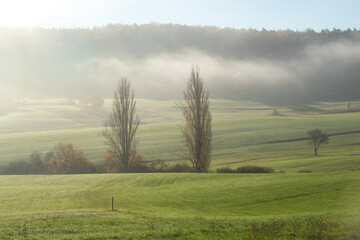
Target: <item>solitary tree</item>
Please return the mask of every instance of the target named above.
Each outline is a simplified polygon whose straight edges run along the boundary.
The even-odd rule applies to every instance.
[[[346,102],[346,107],[347,111],[350,111],[351,107],[351,102]]]
[[[184,93],[184,102],[179,104],[185,119],[186,123],[182,131],[185,144],[184,154],[187,159],[190,160],[193,166],[197,172],[206,172],[209,167],[211,159],[211,143],[212,137],[211,124],[212,118],[209,109],[209,92],[204,90],[203,82],[199,76],[199,69],[197,65],[196,68],[192,67],[191,75],[187,83],[187,87]]]
[[[114,93],[114,96],[112,112],[110,115],[109,121],[103,132],[103,134],[106,139],[105,143],[110,146],[121,166],[125,170],[132,166],[137,157],[135,143],[135,136],[138,126],[140,122],[140,118],[136,112],[136,102],[134,98],[134,93],[135,92],[131,91],[130,82],[126,78],[122,78],[118,84],[117,89]]]
[[[327,135],[324,133],[322,133],[320,129],[316,129],[308,131],[309,138],[308,141],[309,144],[313,145],[314,149],[315,156],[319,155],[317,153],[317,151],[318,149],[321,144],[327,144],[329,139]]]

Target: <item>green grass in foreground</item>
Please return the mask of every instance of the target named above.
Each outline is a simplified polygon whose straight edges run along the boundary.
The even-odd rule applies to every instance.
[[[185,173],[171,174],[113,174],[91,175],[53,175],[31,176],[0,176],[0,235],[1,239],[26,237],[66,239],[149,238],[192,238],[275,239],[280,238],[289,239],[356,239],[360,236],[357,230],[360,222],[360,175],[356,172],[333,172],[335,173],[286,174],[189,174]],[[111,211],[111,196],[115,197],[115,212]]]
[[[349,214],[360,211],[360,174],[356,172],[332,172],[334,173],[289,174],[193,174],[189,173],[119,174],[67,175],[0,176],[0,215],[36,214],[43,213],[80,211],[105,211],[109,209],[112,196],[115,196],[115,208],[121,212],[161,217],[187,216],[224,217],[237,217],[241,216],[268,217],[295,215]]]
[[[285,219],[274,219],[260,220],[205,218],[198,217],[194,218],[150,218],[146,217],[138,218],[134,218],[126,216],[122,216],[117,213],[108,213],[100,214],[89,213],[85,214],[79,213],[77,214],[61,214],[54,216],[43,216],[22,220],[12,220],[5,222],[0,222],[0,239],[7,239],[121,239],[254,239],[295,239],[312,240],[326,239],[328,240],[351,239],[355,240],[360,238],[359,227],[359,223],[352,222],[350,223],[327,218],[303,217],[297,217]]]

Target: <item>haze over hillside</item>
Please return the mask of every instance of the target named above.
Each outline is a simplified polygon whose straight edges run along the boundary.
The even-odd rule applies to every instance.
[[[284,31],[220,29],[215,27],[193,27],[181,25],[166,25],[148,24],[146,25],[110,25],[100,28],[82,29],[0,28],[0,87],[1,95],[0,100],[8,106],[13,99],[24,97],[61,97],[78,99],[84,96],[98,94],[104,97],[111,97],[116,81],[121,77],[127,76],[132,83],[137,97],[156,99],[180,99],[192,65],[199,64],[201,71],[201,75],[213,98],[240,99],[263,102],[269,104],[288,104],[318,101],[347,101],[359,98],[360,81],[360,30],[324,30],[318,33],[311,30],[300,32],[288,30]]]

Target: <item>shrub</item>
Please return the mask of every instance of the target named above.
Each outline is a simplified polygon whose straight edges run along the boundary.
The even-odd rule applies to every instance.
[[[273,168],[259,166],[251,165],[247,165],[249,166],[238,167],[238,168],[234,170],[228,167],[220,168],[215,171],[218,173],[273,173],[275,172]]]
[[[247,165],[249,166],[238,167],[235,171],[235,172],[240,173],[273,173],[275,169],[266,167],[251,165]]]
[[[145,163],[141,155],[137,153],[135,149],[132,149],[131,152],[131,161],[128,166],[129,170],[136,171],[142,171],[142,172],[146,170],[147,168]]]
[[[32,167],[29,161],[22,160],[18,160],[20,161],[9,162],[7,167],[4,169],[3,173],[6,174],[13,174],[18,175],[27,174],[31,174]]]
[[[110,149],[108,149],[105,153],[105,154],[102,160],[103,165],[107,172],[108,173],[115,173],[120,171],[121,167],[121,161],[117,160],[117,157],[114,151]]]
[[[281,116],[280,112],[275,108],[273,109],[272,110],[272,115],[275,116]]]
[[[184,163],[178,163],[168,168],[168,171],[171,172],[195,172],[195,169],[194,168],[189,166],[188,164]]]
[[[44,157],[43,161],[45,164],[50,161],[51,158],[54,157],[54,152],[52,151],[50,151],[46,153]]]
[[[90,166],[88,161],[85,157],[82,151],[74,149],[72,144],[64,144],[60,143],[54,147],[53,155],[46,163],[49,172],[56,174],[67,174],[86,173],[90,173]]]
[[[216,169],[216,172],[219,173],[234,173],[234,172],[231,168],[227,167],[223,167],[223,168]]]
[[[90,169],[90,173],[107,173],[107,171],[103,164],[101,162],[99,163],[89,163]]]
[[[145,171],[150,172],[195,172],[195,169],[187,164],[185,163],[178,163],[174,165],[169,166],[164,162],[166,161],[160,160],[159,159],[154,161],[149,162]]]
[[[168,167],[168,165],[162,160],[158,160],[160,159],[153,161],[150,162],[149,167],[148,167],[150,171],[155,172],[161,172],[165,171]]]
[[[47,170],[45,165],[42,160],[41,157],[40,153],[34,150],[30,156],[31,172],[37,174],[46,173]]]
[[[13,174],[17,175],[30,174],[43,174],[52,173],[56,174],[63,173],[105,173],[106,169],[104,168],[103,164],[99,163],[92,164],[87,161],[83,154],[81,150],[74,150],[69,147],[67,148],[65,147],[62,151],[62,157],[58,154],[57,156],[52,150],[46,153],[42,160],[40,153],[33,151],[27,160],[22,160],[10,162],[7,166],[3,168],[0,174]],[[72,163],[65,161],[64,155],[73,156]],[[71,170],[65,171],[64,169],[66,168]],[[63,153],[67,151],[67,154]]]
[[[145,164],[141,155],[136,152],[136,150],[132,149],[130,154],[131,156],[129,164],[127,169],[125,169],[122,163],[119,158],[116,154],[112,149],[108,149],[105,154],[102,160],[103,166],[109,174],[110,173],[114,173],[127,171],[128,172],[134,172],[138,171],[142,172],[146,171],[147,168]]]
[[[30,156],[28,160],[24,160],[14,161],[7,164],[9,165],[3,169],[2,174],[20,174],[18,175],[27,174],[37,174],[46,173],[47,171],[46,167],[42,160],[41,159],[41,155],[37,151],[33,151]]]

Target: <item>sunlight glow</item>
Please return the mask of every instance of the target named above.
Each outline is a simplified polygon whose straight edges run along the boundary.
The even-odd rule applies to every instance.
[[[37,25],[40,25],[42,21],[46,21],[46,19],[50,17],[56,10],[56,6],[49,1],[40,0],[30,1],[13,0],[11,1],[0,1],[0,26],[7,27],[33,27]]]
[[[65,0],[61,1],[57,0],[34,0],[30,1],[24,0],[0,0],[0,27],[61,27],[61,23],[72,22],[81,20],[84,17],[88,17],[85,15],[92,14],[98,10],[100,6],[105,2],[101,0],[90,0],[86,1],[82,0],[76,1]]]

